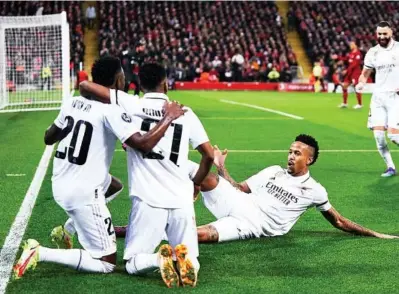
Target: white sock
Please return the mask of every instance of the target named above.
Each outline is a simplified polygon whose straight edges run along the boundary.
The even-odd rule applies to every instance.
[[[44,262],[51,262],[68,266],[77,270],[81,271],[90,272],[105,273],[109,273],[113,271],[115,267],[113,264],[96,259],[92,258],[90,254],[87,251],[79,249],[52,249],[40,246],[39,249],[39,261]]]
[[[76,233],[76,229],[75,229],[73,220],[70,218],[65,222],[64,227],[64,229],[69,233],[71,237],[75,235]]]
[[[154,253],[156,254],[137,254],[132,257],[126,264],[125,266],[126,270],[129,274],[136,275],[141,274],[154,269],[159,268],[158,254]]]
[[[395,169],[395,166],[392,159],[387,143],[385,136],[385,131],[377,130],[373,131],[376,142],[377,148],[381,156],[385,162],[388,168],[391,167]]]

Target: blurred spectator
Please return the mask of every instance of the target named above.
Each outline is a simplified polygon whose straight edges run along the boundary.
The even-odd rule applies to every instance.
[[[94,5],[91,3],[90,3],[86,10],[86,16],[88,27],[89,29],[93,29],[96,16],[96,11]]]
[[[314,82],[316,92],[319,92],[319,88],[321,88],[321,90],[324,90],[324,84],[323,73],[323,69],[320,63],[318,62],[317,61],[314,65],[313,70],[312,72],[315,79],[315,84]]]
[[[269,72],[268,76],[268,80],[271,82],[279,82],[280,74],[274,66],[270,72]]]

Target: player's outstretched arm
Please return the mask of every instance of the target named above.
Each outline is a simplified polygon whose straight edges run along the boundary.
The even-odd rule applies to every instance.
[[[321,212],[326,219],[335,227],[343,231],[357,235],[374,237],[388,239],[392,239],[399,238],[398,236],[383,234],[374,231],[361,226],[355,223],[344,217],[332,207],[329,210]]]
[[[84,81],[79,84],[79,89],[81,96],[85,97],[86,98],[91,98],[97,101],[108,104],[111,103],[110,100],[110,89],[101,85],[88,81]]]
[[[216,167],[219,175],[225,179],[229,182],[236,188],[246,193],[251,193],[251,191],[249,187],[245,181],[240,183],[237,183],[230,175],[225,165],[225,160],[227,156],[228,152],[226,148],[222,153],[219,149],[217,145],[215,145],[214,148],[214,164]]]
[[[162,138],[170,125],[174,120],[181,116],[187,111],[183,109],[183,106],[176,102],[172,102],[166,101],[164,108],[164,117],[156,124],[157,125],[145,134],[141,134],[138,132],[129,137],[124,143],[130,147],[141,151],[147,153],[151,151]]]

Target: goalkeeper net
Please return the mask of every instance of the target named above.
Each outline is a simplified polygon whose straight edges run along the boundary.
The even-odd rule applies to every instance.
[[[37,16],[9,17],[0,17],[0,112],[47,110],[58,109],[63,99],[69,98],[71,91],[69,61],[69,27],[66,17],[66,12],[60,14]]]

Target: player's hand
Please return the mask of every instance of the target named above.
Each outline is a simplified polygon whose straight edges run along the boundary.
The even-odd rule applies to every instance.
[[[390,235],[386,234],[377,233],[376,237],[378,238],[385,239],[399,239],[399,236]]]
[[[170,102],[172,101],[166,101],[163,107],[164,115],[164,116],[172,118],[174,120],[182,116],[188,110],[183,109],[184,105],[176,101]]]
[[[361,82],[359,82],[355,87],[356,92],[361,93],[364,89],[365,84]]]
[[[217,168],[223,165],[224,165],[224,163],[228,153],[227,149],[224,149],[223,152],[219,149],[217,145],[214,145],[213,150],[214,148],[214,164]]]
[[[195,203],[196,199],[197,201],[199,197],[199,194],[201,186],[200,185],[196,185],[194,182],[194,193],[193,198]]]
[[[123,142],[122,147],[124,150],[125,152],[127,148],[127,145],[124,143]]]

